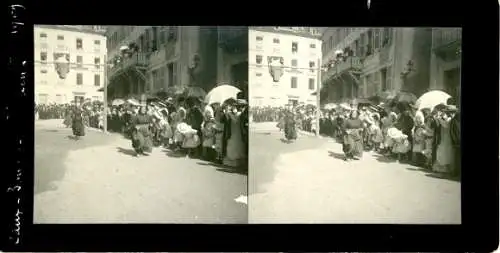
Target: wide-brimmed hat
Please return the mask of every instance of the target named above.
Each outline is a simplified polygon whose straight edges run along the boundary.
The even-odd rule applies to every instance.
[[[434,110],[439,111],[445,110],[447,107],[444,103],[440,103],[442,104],[439,104],[434,107]]]
[[[223,104],[229,105],[233,105],[237,104],[237,100],[233,98],[228,98],[230,99],[225,100]]]
[[[244,99],[237,99],[237,102],[236,100],[237,105],[243,105],[241,106],[246,105],[248,104],[246,100]]]
[[[454,105],[447,105],[445,109],[444,110],[444,111],[449,112],[457,112],[458,110],[458,108]]]

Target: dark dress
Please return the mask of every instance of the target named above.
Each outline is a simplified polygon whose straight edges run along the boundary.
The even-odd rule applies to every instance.
[[[461,125],[460,118],[460,112],[457,112],[454,117],[450,120],[450,130],[451,140],[452,142],[455,155],[454,156],[455,159],[454,164],[455,173],[459,174],[461,171],[461,140],[460,123]]]
[[[285,115],[285,138],[288,140],[293,140],[297,139],[296,121],[295,121],[293,113],[289,112]]]
[[[343,147],[343,151],[348,158],[358,157],[362,157],[363,151],[363,141],[362,137],[363,125],[361,120],[357,119],[349,119],[345,121],[344,126]]]
[[[203,121],[203,114],[199,108],[200,107],[195,106],[195,107],[190,108],[187,114],[186,119],[186,123],[192,127],[193,129],[197,130],[197,134],[199,138],[199,140],[202,140],[202,132],[201,128]],[[201,154],[202,149],[202,145],[200,145],[194,150],[197,150],[198,154]]]
[[[133,117],[131,124],[132,145],[135,151],[139,154],[143,154],[144,152],[148,152],[148,153],[152,151],[153,142],[152,138],[152,134],[149,129],[149,125],[152,121],[151,116],[144,114],[140,114]]]
[[[85,136],[85,127],[83,121],[82,110],[79,108],[77,108],[73,110],[72,116],[72,120],[71,125],[74,137],[75,136]]]
[[[248,107],[242,111],[242,112],[240,116],[241,122],[240,120],[240,125],[241,129],[242,137],[244,143],[245,151],[248,152],[248,112]]]

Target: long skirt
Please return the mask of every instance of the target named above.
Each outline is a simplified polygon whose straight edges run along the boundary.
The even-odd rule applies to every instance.
[[[345,136],[344,134],[343,147],[343,151],[347,157],[362,157],[364,148],[363,145],[363,140],[361,134],[346,134]]]
[[[67,128],[71,127],[72,123],[71,117],[69,115],[65,117],[63,123],[66,127],[69,127]]]
[[[152,135],[150,131],[146,129],[141,129],[137,130],[132,131],[132,146],[137,153],[141,153],[145,152],[149,153],[153,150],[152,149],[153,144]]]
[[[85,127],[82,121],[83,120],[79,120],[75,119],[76,120],[73,120],[71,125],[72,127],[72,131],[74,136],[85,136]]]
[[[286,123],[285,126],[285,138],[288,140],[295,140],[297,137],[297,131],[295,125],[292,123]]]

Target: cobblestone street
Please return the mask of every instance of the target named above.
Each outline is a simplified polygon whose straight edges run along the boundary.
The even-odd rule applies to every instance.
[[[276,123],[253,123],[250,136],[249,173],[249,223],[354,223],[457,224],[461,224],[460,183],[436,177],[413,166],[392,161],[373,152],[366,152],[362,160],[349,162],[343,161],[342,146],[328,138],[319,138],[302,134],[295,143],[287,144],[280,140],[284,136],[275,128]]]
[[[162,148],[155,148],[150,156],[137,158],[132,156],[133,152],[130,141],[117,134],[105,134],[95,130],[86,129],[86,136],[81,140],[75,141],[68,138],[71,134],[71,129],[62,127],[61,120],[37,121],[35,128],[35,178],[34,223],[247,223],[247,206],[234,200],[243,195],[247,195],[247,175],[228,172],[200,160],[181,157],[172,157]]]

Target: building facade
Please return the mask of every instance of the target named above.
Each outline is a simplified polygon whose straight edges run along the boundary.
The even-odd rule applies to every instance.
[[[300,27],[249,27],[249,55],[250,63],[249,68],[250,106],[270,106],[277,107],[296,103],[316,104],[316,96],[312,94],[316,91],[318,74],[317,70],[321,61],[321,42],[318,31],[312,28]],[[284,72],[277,82],[274,81],[269,69],[270,60],[277,58],[282,60]]]
[[[107,53],[106,48],[106,40],[103,27],[91,26],[38,25],[34,26],[34,44],[35,50],[34,62],[35,98],[36,104],[59,103],[57,104],[68,103],[81,99],[103,100],[103,93],[98,91],[104,84],[104,59]],[[57,69],[58,67],[56,62],[60,55],[69,65],[68,71],[62,78]]]
[[[430,89],[436,89],[443,90],[457,99],[457,103],[460,103],[461,97],[461,50],[462,28],[432,28],[432,46],[430,70]]]
[[[184,87],[190,85],[199,86],[208,91],[220,82],[228,83],[245,88],[248,73],[240,69],[248,69],[248,56],[246,49],[247,31],[242,27],[225,28],[221,27],[179,26],[115,26],[109,28],[107,32],[108,40],[108,62],[112,65],[109,70],[109,79],[108,94],[110,98],[147,94],[152,94],[162,91],[166,91],[173,87]],[[123,57],[120,49],[125,46],[136,49],[127,57]],[[193,71],[189,70],[196,60],[198,67]]]
[[[347,101],[357,98],[366,98],[377,94],[382,91],[406,91],[411,92],[418,96],[429,90],[430,71],[432,40],[432,28],[343,28],[333,27],[325,30],[322,36],[323,44],[323,58],[325,71],[322,76],[322,82],[323,86],[321,91],[322,103]],[[339,60],[336,56],[338,51],[343,52],[344,57]]]

